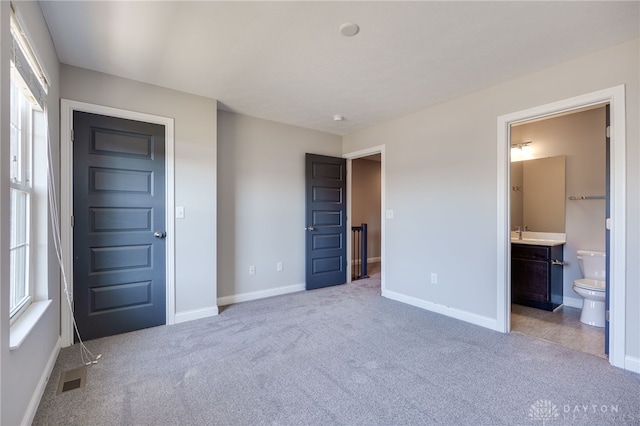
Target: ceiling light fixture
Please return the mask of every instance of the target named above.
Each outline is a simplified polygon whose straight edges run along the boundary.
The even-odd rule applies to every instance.
[[[333,120],[337,122],[342,121],[346,120],[345,119],[345,117],[341,115],[337,115],[337,114],[332,116]]]
[[[347,22],[342,24],[339,28],[340,33],[344,36],[346,37],[350,37],[355,35],[358,34],[359,30],[359,26],[358,25],[354,23]]]

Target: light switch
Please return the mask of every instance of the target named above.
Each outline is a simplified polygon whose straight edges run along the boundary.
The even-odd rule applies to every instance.
[[[387,210],[386,209],[385,214],[386,219],[393,219],[394,217],[394,210]]]
[[[176,217],[177,219],[181,219],[185,217],[185,213],[184,208],[183,206],[177,206],[176,209]]]

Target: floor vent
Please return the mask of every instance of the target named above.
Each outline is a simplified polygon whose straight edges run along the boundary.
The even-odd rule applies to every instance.
[[[57,395],[76,389],[82,388],[85,386],[86,378],[87,366],[83,366],[78,368],[64,372],[61,376],[57,391]]]

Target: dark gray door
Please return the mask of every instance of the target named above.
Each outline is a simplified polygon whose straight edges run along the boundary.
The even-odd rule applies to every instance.
[[[91,339],[164,324],[166,316],[165,295],[165,147],[165,126],[75,111],[73,121],[74,136],[73,147],[74,316],[82,339]]]
[[[330,157],[306,153],[306,290],[308,290],[346,283],[346,229],[346,160],[339,158]]]

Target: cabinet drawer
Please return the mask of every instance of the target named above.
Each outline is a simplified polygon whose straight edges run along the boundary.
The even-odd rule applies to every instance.
[[[537,260],[548,260],[550,251],[549,247],[541,246],[537,246],[517,244],[512,244],[511,248],[512,250],[512,258],[530,259]]]

